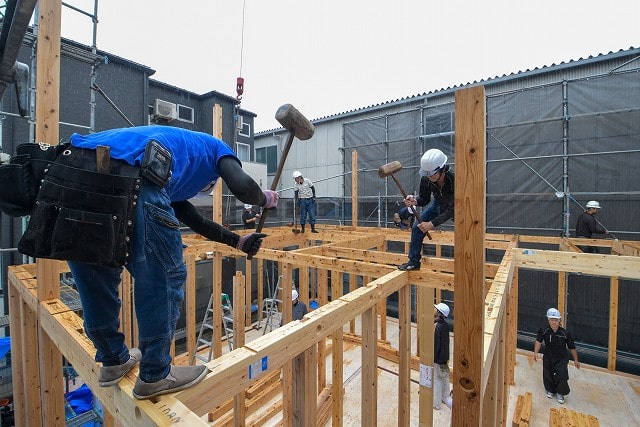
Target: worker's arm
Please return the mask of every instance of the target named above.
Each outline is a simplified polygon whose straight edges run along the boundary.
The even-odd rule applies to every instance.
[[[208,239],[226,244],[244,252],[248,254],[248,260],[257,253],[266,234],[258,233],[253,233],[241,236],[226,229],[220,225],[202,216],[190,202],[185,201],[171,203],[177,218],[194,231],[202,235]]]
[[[574,349],[570,349],[570,352],[574,361],[574,364],[577,369],[580,369],[580,363],[578,357],[577,351],[574,347]]]
[[[268,203],[267,196],[255,181],[242,169],[241,164],[235,158],[227,156],[220,159],[217,164],[218,172],[227,185],[229,189],[238,199],[244,203],[264,206]],[[267,206],[269,208],[276,206]]]
[[[541,348],[542,343],[536,340],[534,343],[534,355],[533,357],[534,361],[537,361],[537,357],[539,352]]]

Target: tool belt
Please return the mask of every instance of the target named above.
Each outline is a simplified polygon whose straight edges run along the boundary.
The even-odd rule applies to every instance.
[[[17,217],[30,215],[33,209],[41,182],[49,166],[64,149],[68,147],[68,143],[54,146],[42,143],[25,143],[16,146],[16,155],[12,157],[9,164],[0,166],[0,210],[10,216]]]
[[[43,179],[35,203],[28,226],[18,245],[19,252],[32,257],[76,261],[113,267],[125,265],[128,254],[127,245],[133,229],[133,221],[141,183],[140,168],[115,159],[108,159],[107,169],[98,173],[98,168],[104,168],[104,163],[98,164],[96,150],[78,148],[68,145],[50,166]]]

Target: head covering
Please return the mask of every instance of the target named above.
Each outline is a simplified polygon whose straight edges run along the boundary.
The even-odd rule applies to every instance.
[[[247,209],[253,208],[252,207],[252,205],[250,204],[244,204],[244,208]]]
[[[550,319],[561,319],[561,315],[559,311],[555,308],[549,308],[546,313],[546,317]]]
[[[445,318],[448,317],[449,313],[450,313],[450,309],[448,305],[444,303],[437,303],[439,304],[434,304],[434,306]]]
[[[292,292],[292,299],[294,302],[297,298],[298,300],[299,295],[297,291],[298,290],[293,289]]]

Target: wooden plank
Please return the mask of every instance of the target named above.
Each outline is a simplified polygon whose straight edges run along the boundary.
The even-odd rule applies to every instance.
[[[361,415],[362,425],[375,427],[377,424],[377,356],[376,352],[377,348],[377,316],[376,309],[377,305],[375,305],[364,312],[361,317],[362,329],[361,368],[361,378],[362,382],[361,387]]]
[[[178,393],[177,397],[199,415],[203,415],[231,396],[253,384],[257,378],[250,378],[247,374],[250,365],[263,362],[268,365],[266,373],[274,369],[279,369],[290,359],[316,343],[319,338],[326,337],[358,315],[375,305],[380,298],[384,298],[408,283],[408,273],[397,270],[357,290],[311,312],[301,321],[295,321],[285,325],[273,333],[258,338],[231,353],[226,354],[212,361],[207,364],[211,371],[204,380],[190,388]],[[216,394],[211,396],[210,389],[216,388]]]
[[[618,319],[618,308],[619,286],[619,280],[617,276],[613,276],[610,280],[610,295],[609,318],[608,345],[608,357],[607,368],[612,371],[616,371],[617,347]]]
[[[531,422],[532,402],[532,393],[530,392],[526,392],[524,397],[524,401],[522,410],[521,415],[521,421],[526,423],[527,425]]]
[[[603,276],[607,277],[614,276],[631,279],[640,279],[640,257],[596,254],[586,253],[582,254],[532,249],[519,249],[516,253],[516,259],[518,267],[536,270],[555,271],[564,271],[597,276]]]
[[[555,408],[551,408],[550,411],[549,427],[560,427],[560,422],[561,422],[560,418],[560,414],[559,410]]]
[[[481,392],[483,349],[484,294],[485,260],[484,240],[486,211],[485,201],[486,153],[486,100],[483,86],[477,86],[455,92],[455,156],[456,168],[455,191],[455,247],[454,251],[456,287],[454,302],[456,309],[456,332],[454,336],[454,368],[453,366],[455,404],[453,408],[453,425],[480,426],[482,419]]]
[[[518,395],[513,415],[512,422],[512,427],[518,427],[520,422],[522,409],[524,404],[524,396],[520,395]]]

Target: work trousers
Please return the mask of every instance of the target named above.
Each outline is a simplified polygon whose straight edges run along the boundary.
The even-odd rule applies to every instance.
[[[165,378],[169,371],[171,361],[170,348],[184,295],[183,285],[186,279],[186,271],[182,254],[183,248],[179,226],[166,191],[143,179],[142,187],[135,213],[134,228],[129,247],[128,262],[125,266],[134,278],[134,295],[139,334],[139,347],[142,353],[139,375],[144,382],[155,382]],[[124,342],[124,335],[118,331],[120,306],[119,287],[123,267],[109,267],[79,262],[68,262],[81,298],[85,328],[97,351],[95,358],[105,366],[119,365],[128,360],[128,349]]]

